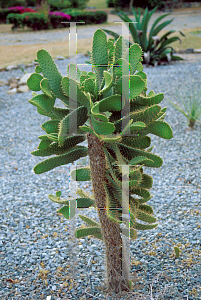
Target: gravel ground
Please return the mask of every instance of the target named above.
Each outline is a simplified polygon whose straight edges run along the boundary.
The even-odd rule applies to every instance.
[[[117,299],[109,295],[101,294],[98,287],[103,284],[105,268],[104,263],[104,248],[99,240],[91,238],[85,238],[78,240],[70,239],[75,221],[71,223],[55,212],[61,206],[49,200],[48,194],[55,194],[59,190],[63,191],[61,197],[66,199],[73,192],[68,182],[69,166],[62,166],[40,175],[34,174],[33,169],[38,162],[43,161],[44,157],[35,157],[30,153],[38,148],[39,141],[38,136],[45,133],[40,127],[48,118],[38,114],[36,108],[27,101],[32,97],[31,92],[12,95],[7,94],[8,87],[0,87],[0,122],[1,128],[0,143],[0,212],[1,223],[0,228],[0,270],[1,275],[0,290],[0,299],[4,300],[19,299],[45,299],[51,294],[51,300],[70,299]],[[171,65],[145,68],[148,80],[148,91],[153,89],[156,93],[165,92],[165,98],[160,107],[167,107],[167,113],[165,119],[171,126],[173,131],[173,136],[172,140],[165,140],[150,134],[154,146],[152,153],[159,155],[163,160],[163,166],[159,169],[144,168],[144,172],[153,176],[152,199],[147,203],[152,206],[159,225],[156,229],[143,232],[139,231],[137,240],[130,242],[130,257],[132,274],[137,276],[134,293],[144,294],[146,299],[185,299],[194,300],[201,299],[201,283],[200,262],[201,257],[200,238],[200,197],[201,125],[196,122],[194,130],[188,131],[186,118],[167,103],[168,96],[175,100],[175,91],[187,90],[193,80],[196,87],[200,86],[201,81],[200,76],[201,68],[199,63],[178,62]],[[24,74],[20,69],[0,73],[0,79],[6,80],[13,77],[19,77]],[[62,75],[66,75],[67,59],[63,61],[55,61]],[[94,209],[78,211],[97,220],[97,214]],[[182,251],[179,259],[174,259],[173,248],[176,243]],[[91,194],[91,182],[76,184]],[[78,160],[70,166],[81,164],[85,165],[89,163],[88,157]],[[74,264],[75,277],[70,272],[70,261]],[[77,63],[85,63],[86,57],[79,57]],[[83,223],[81,219],[77,218],[77,228]],[[28,67],[26,72],[34,72],[34,67]],[[82,66],[82,70],[90,71],[88,67]],[[61,102],[57,100],[56,105],[62,107]],[[130,299],[138,299],[132,295]],[[76,255],[72,258],[73,250]],[[127,299],[127,295],[120,299]],[[88,261],[93,257],[92,263]]]

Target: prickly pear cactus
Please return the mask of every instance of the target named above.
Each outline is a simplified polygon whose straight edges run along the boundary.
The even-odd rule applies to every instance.
[[[49,53],[43,49],[37,51],[37,60],[39,64],[27,82],[29,88],[34,91],[42,91],[42,94],[33,93],[33,97],[29,102],[37,107],[38,113],[51,118],[41,126],[46,134],[39,137],[40,143],[37,150],[31,153],[36,156],[54,156],[37,164],[34,168],[35,174],[40,174],[62,165],[68,164],[88,155],[90,159],[90,166],[75,170],[70,174],[75,181],[92,181],[94,196],[90,197],[81,190],[77,191],[80,197],[76,199],[78,208],[87,208],[93,206],[98,209],[100,224],[89,218],[79,215],[82,220],[87,223],[88,227],[77,229],[74,235],[78,238],[90,235],[103,241],[106,245],[107,267],[107,278],[106,283],[110,290],[117,292],[124,290],[129,290],[130,284],[127,270],[121,274],[121,259],[125,259],[125,254],[121,248],[121,233],[126,236],[130,236],[133,240],[137,238],[137,230],[149,230],[157,226],[152,207],[145,203],[151,199],[149,190],[153,183],[152,177],[143,173],[143,166],[158,168],[164,163],[160,157],[151,153],[151,138],[147,135],[151,133],[165,139],[172,139],[172,128],[164,120],[166,108],[161,109],[159,104],[165,96],[161,93],[156,95],[152,90],[147,96],[147,78],[142,65],[142,50],[138,44],[133,44],[129,49],[129,61],[123,56],[122,49],[123,38],[121,37],[115,42],[111,39],[107,40],[106,34],[99,28],[94,34],[91,58],[94,72],[81,72],[77,67],[77,80],[68,76],[62,77]],[[122,217],[122,165],[129,165],[130,232],[128,221],[124,221]],[[123,96],[130,101],[130,114],[125,117],[127,124],[122,133],[121,126],[122,122],[121,111],[125,104],[122,94],[122,86],[129,75],[122,73],[122,63],[129,65],[130,73],[130,90]],[[65,218],[69,220],[69,200],[61,199],[61,192],[57,192],[56,196],[52,195],[48,196],[50,200],[65,205],[57,211],[62,213]],[[70,112],[69,105],[70,87],[75,89],[77,94],[77,109]],[[74,116],[78,116],[74,128],[75,135],[69,134],[69,121],[74,122]],[[60,99],[66,107],[65,109],[55,107],[56,98]],[[87,139],[88,147],[77,145]],[[126,135],[125,131],[129,128],[132,135]],[[128,228],[119,228],[123,222]],[[71,64],[71,69],[76,69],[75,65]],[[142,225],[138,220],[148,223]],[[117,272],[122,279],[115,275]],[[114,255],[114,246],[117,250]]]

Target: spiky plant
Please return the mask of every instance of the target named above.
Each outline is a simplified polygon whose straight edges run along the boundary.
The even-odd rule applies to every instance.
[[[160,157],[151,153],[151,139],[147,134],[151,133],[166,139],[172,138],[172,129],[164,120],[166,108],[161,109],[159,104],[165,96],[161,93],[156,95],[152,90],[146,96],[147,84],[147,78],[142,65],[142,48],[137,44],[133,44],[129,49],[129,61],[124,58],[122,43],[126,45],[124,40],[121,36],[115,43],[112,39],[107,40],[107,35],[99,28],[94,34],[92,50],[92,60],[95,72],[81,72],[77,67],[77,77],[69,74],[69,68],[72,75],[77,66],[72,64],[68,67],[68,76],[62,77],[50,55],[46,50],[42,49],[37,52],[37,60],[39,64],[27,82],[29,88],[34,91],[42,91],[41,95],[33,92],[33,97],[29,102],[37,107],[37,112],[51,118],[40,127],[47,133],[39,137],[41,141],[37,150],[31,153],[36,156],[55,156],[37,164],[34,168],[35,174],[41,174],[62,165],[72,163],[82,157],[89,155],[90,162],[89,166],[72,171],[71,175],[74,180],[81,181],[92,181],[94,195],[90,197],[79,189],[80,198],[76,198],[77,208],[88,208],[93,206],[97,209],[100,223],[81,215],[78,216],[87,223],[88,227],[77,229],[74,235],[78,238],[90,235],[103,241],[106,247],[106,264],[107,276],[106,283],[108,290],[117,293],[123,290],[130,291],[129,270],[122,267],[122,260],[126,264],[126,256],[121,235],[130,236],[133,240],[137,238],[137,230],[144,230],[151,229],[157,226],[152,207],[145,204],[151,197],[149,190],[152,186],[152,177],[143,173],[142,166],[160,168],[163,162]],[[122,165],[129,165],[129,185],[130,223],[122,217]],[[60,199],[61,192],[57,192],[56,196],[49,195],[50,200],[65,205],[57,211],[62,213],[65,218],[69,220],[69,200]],[[69,96],[71,87],[77,92],[77,108],[71,111],[69,107]],[[126,100],[130,102],[130,113],[123,117],[120,115]],[[129,78],[130,88],[122,98],[122,87]],[[54,106],[56,98],[60,99],[66,107],[65,109]],[[124,74],[123,63],[129,65],[131,75]],[[77,145],[87,139],[88,147]],[[122,132],[121,125],[124,119],[127,124]],[[73,131],[70,135],[69,129],[72,121]],[[120,228],[121,223],[126,224],[126,228]],[[125,134],[129,127],[131,135]],[[140,223],[136,220],[147,222],[148,224]],[[76,100],[70,97],[72,101]]]

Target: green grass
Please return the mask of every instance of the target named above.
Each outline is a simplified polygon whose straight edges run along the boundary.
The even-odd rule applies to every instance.
[[[107,4],[106,0],[90,0],[87,4],[88,7],[96,7],[98,9],[104,9],[108,8],[107,5]]]
[[[201,31],[197,30],[199,31],[195,31],[189,32],[192,34],[196,35],[197,34],[201,34]]]

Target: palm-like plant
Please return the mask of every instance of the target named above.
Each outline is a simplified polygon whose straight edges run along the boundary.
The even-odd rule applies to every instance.
[[[126,23],[126,24],[130,30],[134,43],[138,43],[142,49],[144,54],[143,59],[143,63],[152,65],[156,65],[162,61],[170,62],[172,60],[184,60],[181,57],[173,55],[174,49],[169,45],[179,39],[181,43],[180,37],[176,37],[168,38],[170,34],[172,34],[176,30],[171,30],[166,33],[161,37],[159,37],[156,35],[174,20],[172,19],[164,22],[160,24],[159,23],[161,20],[170,14],[163,15],[156,19],[151,28],[149,34],[147,34],[148,24],[151,17],[156,10],[157,6],[149,12],[147,7],[141,20],[140,10],[138,7],[138,15],[132,6],[133,15],[135,16],[135,20],[131,20],[126,14],[119,9],[117,15],[125,22],[138,22],[136,23]],[[107,33],[113,36],[117,40],[119,36],[118,34],[108,30],[102,29]],[[178,32],[183,36],[186,36],[180,31]],[[130,46],[132,44],[129,42]]]

